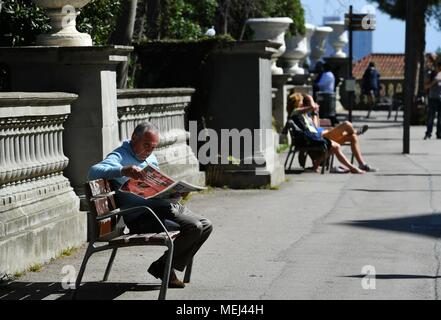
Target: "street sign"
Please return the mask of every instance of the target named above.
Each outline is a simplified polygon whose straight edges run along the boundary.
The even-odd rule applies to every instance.
[[[346,79],[345,82],[345,91],[350,92],[355,92],[356,84],[356,83],[355,79]]]
[[[376,24],[376,19],[375,15],[371,14],[345,14],[345,24],[348,28],[349,30],[356,31],[371,31],[375,30]]]

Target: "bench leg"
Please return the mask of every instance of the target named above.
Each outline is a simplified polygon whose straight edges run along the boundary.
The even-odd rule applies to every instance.
[[[189,283],[190,282],[191,274],[192,270],[193,258],[192,258],[186,267],[185,274],[184,273],[184,278],[183,282],[185,283]]]
[[[285,170],[290,170],[291,168],[292,163],[295,155],[295,150],[294,146],[291,145],[284,164]],[[287,165],[289,161],[290,161],[290,163],[288,168]],[[292,157],[291,160],[291,162],[290,159],[290,157]]]
[[[109,261],[106,268],[103,280],[103,282],[107,281],[108,279],[109,274],[111,270],[114,260],[115,257],[117,252],[117,248],[114,248],[112,251]]]
[[[168,246],[168,252],[165,265],[164,273],[163,275],[161,287],[159,295],[158,300],[165,300],[169,281],[173,252],[173,242],[171,241]]]
[[[322,167],[321,174],[324,174],[325,173],[326,165],[327,167],[328,156],[328,152],[325,152],[325,157],[322,163]]]
[[[84,274],[85,269],[88,261],[90,257],[93,253],[93,243],[90,243],[87,249],[80,268],[75,284],[75,288],[72,297],[73,301],[75,298],[76,300],[77,292],[81,283],[82,278]]]

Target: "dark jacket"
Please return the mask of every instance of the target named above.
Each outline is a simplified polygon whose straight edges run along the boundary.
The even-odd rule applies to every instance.
[[[362,88],[364,93],[367,93],[372,90],[376,93],[378,93],[379,89],[379,81],[380,75],[376,69],[375,67],[368,67],[364,73],[362,81]]]

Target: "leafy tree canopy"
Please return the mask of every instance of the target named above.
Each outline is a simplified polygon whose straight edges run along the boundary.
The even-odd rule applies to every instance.
[[[369,2],[378,4],[378,8],[382,11],[388,14],[393,18],[402,20],[406,20],[406,0],[368,0]],[[441,0],[416,0],[420,3],[426,8],[426,20],[434,23],[437,28],[441,30]]]

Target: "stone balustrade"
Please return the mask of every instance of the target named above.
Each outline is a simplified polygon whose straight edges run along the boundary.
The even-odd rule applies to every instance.
[[[24,270],[30,263],[43,262],[54,257],[67,247],[81,244],[85,239],[85,215],[79,213],[79,200],[71,188],[69,180],[62,175],[69,162],[63,151],[63,125],[70,113],[70,104],[77,99],[77,95],[62,93],[26,93],[9,92],[0,94],[0,272],[15,272]]]
[[[162,171],[171,176],[178,179],[183,179],[189,182],[201,185],[205,185],[205,178],[203,172],[199,172],[199,163],[191,148],[186,144],[190,134],[185,130],[185,111],[191,101],[191,97],[195,89],[187,88],[168,88],[166,89],[140,89],[118,90],[118,114],[119,136],[120,141],[130,139],[132,132],[138,124],[144,121],[149,121],[158,127],[160,134],[160,142],[155,152],[157,157]]]
[[[402,94],[404,86],[404,79],[396,78],[380,78],[380,87],[382,88],[380,91],[380,97],[384,97],[389,99],[392,103],[394,98],[398,94]],[[362,94],[362,80],[358,78],[356,82],[355,93],[355,108],[361,109],[367,106],[367,97]]]

